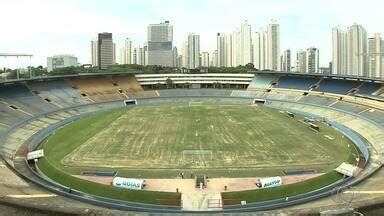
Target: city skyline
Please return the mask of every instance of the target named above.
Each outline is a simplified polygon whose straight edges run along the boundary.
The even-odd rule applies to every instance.
[[[2,27],[4,33],[0,37],[1,52],[26,52],[34,54],[31,65],[46,65],[46,56],[69,53],[78,57],[80,63],[91,63],[91,57],[89,53],[89,41],[99,32],[111,32],[114,36],[114,41],[119,49],[123,46],[125,38],[130,37],[134,46],[142,46],[146,39],[146,27],[150,24],[168,20],[174,25],[174,45],[180,49],[183,41],[189,32],[195,32],[200,35],[201,52],[213,53],[216,48],[216,33],[221,32],[228,33],[240,28],[240,24],[247,20],[254,32],[263,27],[273,19],[280,24],[281,43],[280,52],[289,48],[294,54],[298,50],[316,46],[320,51],[320,66],[328,66],[328,62],[332,60],[332,28],[339,26],[343,28],[356,22],[366,29],[369,37],[373,37],[374,33],[384,31],[380,23],[381,18],[380,7],[383,3],[373,0],[364,2],[343,0],[335,2],[331,1],[309,2],[298,0],[287,2],[280,0],[266,2],[256,1],[196,1],[192,3],[185,1],[149,1],[135,2],[115,1],[111,4],[87,1],[48,1],[44,0],[32,1],[16,0],[16,1],[0,3],[4,11],[0,16],[4,19],[11,16],[10,12],[17,10],[24,16],[6,23]],[[316,8],[316,10],[308,10],[308,8]],[[64,16],[70,12],[71,16]],[[231,9],[231,13],[226,12]]]

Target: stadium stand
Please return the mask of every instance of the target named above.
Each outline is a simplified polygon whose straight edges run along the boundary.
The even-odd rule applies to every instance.
[[[266,98],[267,100],[264,105],[284,110],[293,110],[302,111],[340,123],[362,135],[378,151],[380,155],[384,155],[384,135],[382,131],[384,124],[384,110],[382,102],[349,96],[344,96],[343,100],[338,100],[339,96],[333,96],[326,93],[348,94],[351,89],[358,88],[357,94],[370,95],[377,97],[384,96],[384,88],[382,84],[361,82],[348,80],[337,80],[325,79],[320,82],[320,87],[314,91],[327,92],[323,94],[310,92],[306,97],[296,91],[291,91],[287,89],[302,90],[308,90],[311,85],[318,83],[319,79],[310,77],[302,78],[290,76],[283,76],[270,74],[257,75],[248,87],[249,91],[220,89],[172,89],[153,91],[144,91],[139,82],[133,76],[115,76],[91,78],[74,78],[66,82],[64,79],[54,81],[48,80],[44,82],[36,81],[31,81],[26,84],[13,84],[0,87],[0,140],[4,137],[2,153],[12,164],[14,161],[25,164],[22,158],[15,157],[19,147],[30,140],[38,132],[52,125],[78,115],[105,109],[124,106],[121,101],[112,101],[134,97],[140,98],[140,104],[152,104],[174,102],[182,102],[206,100],[212,103],[222,101],[240,104],[250,104],[252,98]],[[38,114],[58,109],[59,107],[72,107],[66,110],[58,110],[54,113],[48,113],[28,120],[28,124],[18,127],[9,135],[3,137],[3,132],[14,124]],[[276,88],[285,88],[266,91],[274,82],[278,82]],[[91,101],[109,101],[113,102],[96,104]],[[81,104],[86,104],[86,106],[74,107]],[[19,109],[12,109],[11,104]],[[195,98],[184,98],[182,97],[197,97]],[[50,103],[43,99],[49,99]]]
[[[338,94],[346,94],[352,89],[358,87],[359,83],[359,82],[348,80],[327,79],[323,79],[320,83],[319,87],[316,89],[314,90],[317,91],[322,92],[326,92]]]
[[[19,84],[15,85],[9,85],[0,87],[0,99],[17,109],[21,109],[26,112],[32,115],[42,113],[53,110],[59,108],[47,102],[42,100],[37,96],[32,94],[26,86]]]
[[[83,97],[63,80],[53,80],[55,81],[35,82],[30,82],[26,85],[29,89],[44,100],[49,100],[60,107],[66,107],[76,105],[89,103],[90,101]]]
[[[378,83],[370,83],[366,82],[361,86],[360,86],[358,91],[357,92],[358,94],[369,95],[370,95],[379,90],[382,86],[382,84]]]
[[[316,84],[319,80],[320,79],[307,77],[287,76],[282,76],[275,87],[280,88],[296,89],[301,90],[309,90],[312,85]]]
[[[255,77],[251,82],[248,87],[248,89],[265,89],[270,88],[274,81],[275,83],[279,77],[278,75],[260,74],[259,74],[255,76]]]
[[[316,104],[326,106],[331,105],[333,103],[337,101],[337,99],[336,98],[332,98],[318,95],[308,95],[303,97],[298,101],[304,103]]]
[[[366,111],[360,114],[366,117],[383,125],[384,127],[384,111],[383,111],[376,109],[371,109],[367,111]]]
[[[127,96],[124,94],[119,92],[119,86],[115,84],[110,77],[97,77],[95,78],[89,78],[85,79],[79,78],[69,79],[68,81],[73,88],[78,90],[84,97],[87,97],[96,102],[99,101],[110,101],[122,99],[127,99]]]
[[[237,90],[233,90],[231,96],[234,97],[239,97],[256,98],[265,98],[265,96],[266,92],[262,91],[258,91],[254,90],[250,91]]]
[[[0,102],[0,126],[6,127],[29,117],[27,114],[14,110],[11,108],[10,108],[5,104]]]
[[[368,109],[367,107],[360,105],[347,102],[339,101],[338,102],[330,106],[332,107],[343,110],[354,113],[359,113],[363,111]]]
[[[140,84],[134,76],[113,76],[112,79],[113,84],[118,86],[118,88],[122,90],[125,95],[129,96],[150,97],[157,96],[155,92],[153,91],[144,91],[143,87]]]
[[[232,90],[226,90],[206,89],[189,89],[185,90],[179,89],[171,89],[167,90],[158,90],[160,97],[171,97],[190,96],[203,96],[201,97],[207,96],[227,97],[231,96],[231,94]]]
[[[298,101],[302,96],[301,92],[300,94],[299,94],[295,92],[286,92],[276,91],[272,91],[267,93],[266,94],[266,99],[273,100],[281,100]]]

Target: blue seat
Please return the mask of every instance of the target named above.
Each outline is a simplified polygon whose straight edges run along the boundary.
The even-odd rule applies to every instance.
[[[312,85],[316,84],[319,80],[320,79],[308,77],[307,77],[285,76],[284,76],[280,78],[276,87],[281,88],[294,89],[305,90],[309,90]]]
[[[325,92],[326,92],[338,94],[346,94],[353,88],[357,87],[359,84],[360,83],[356,81],[346,80],[326,79],[325,79],[320,82],[319,87],[314,91]]]

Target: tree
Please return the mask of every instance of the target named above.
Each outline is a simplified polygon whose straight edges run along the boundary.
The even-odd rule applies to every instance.
[[[166,80],[166,84],[167,88],[172,88],[173,86],[173,80],[172,79],[168,77]]]
[[[254,64],[253,63],[249,63],[245,65],[245,68],[252,70],[256,69],[254,68]]]

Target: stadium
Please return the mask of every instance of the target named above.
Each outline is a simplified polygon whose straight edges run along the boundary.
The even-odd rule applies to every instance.
[[[258,71],[247,73],[203,73],[195,74],[171,73],[167,74],[149,73],[97,73],[65,75],[6,81],[0,82],[0,142],[3,164],[0,170],[3,181],[0,186],[6,195],[1,200],[3,204],[38,211],[60,214],[117,213],[121,211],[175,213],[192,213],[213,212],[228,213],[261,211],[259,212],[317,214],[327,212],[340,212],[363,211],[373,206],[380,207],[384,200],[378,188],[383,185],[381,168],[384,148],[384,81],[369,78],[313,74],[285,73],[270,71]],[[132,182],[119,182],[122,178]]]

